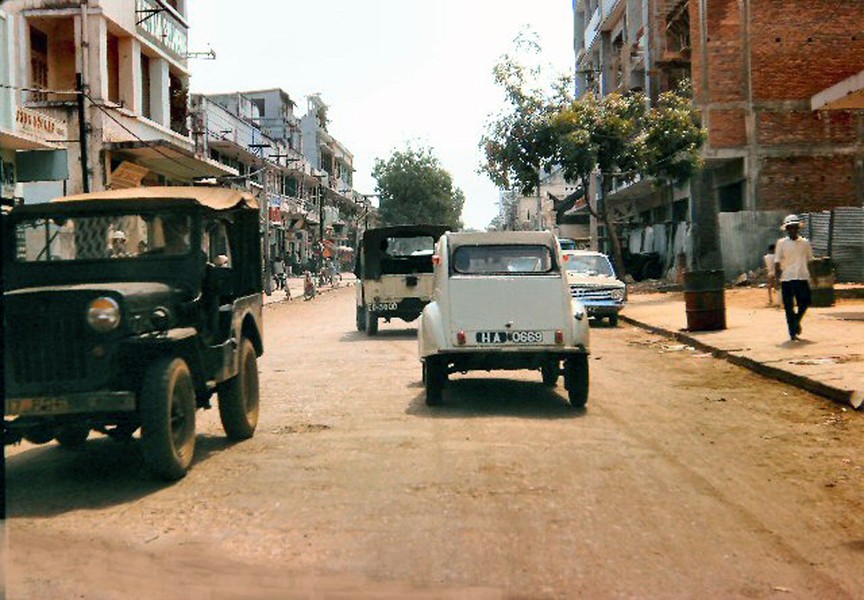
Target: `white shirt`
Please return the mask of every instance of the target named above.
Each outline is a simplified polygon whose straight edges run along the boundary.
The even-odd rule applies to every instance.
[[[805,280],[809,280],[810,276],[809,274],[808,263],[813,257],[811,246],[807,239],[799,236],[795,241],[787,237],[781,239],[776,242],[775,253],[775,261],[780,265],[781,271],[780,281]]]

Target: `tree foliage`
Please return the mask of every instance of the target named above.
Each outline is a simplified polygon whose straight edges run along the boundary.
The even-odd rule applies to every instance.
[[[461,217],[465,199],[463,192],[458,188],[454,188],[452,176],[441,165],[431,148],[416,148],[408,143],[404,149],[394,151],[387,160],[376,159],[372,174],[376,181],[376,190],[380,198],[379,215],[382,225],[421,224],[444,224],[459,230],[462,226]]]
[[[506,109],[490,120],[480,143],[486,159],[481,168],[495,184],[505,189],[517,188],[525,195],[531,194],[539,185],[540,173],[556,165],[562,168],[566,181],[580,183],[587,198],[594,173],[599,175],[601,201],[595,206],[588,206],[593,216],[604,223],[613,247],[615,261],[622,274],[624,268],[620,241],[606,202],[616,180],[625,181],[641,176],[654,178],[661,183],[677,183],[685,180],[701,167],[700,149],[705,139],[686,84],[677,90],[663,93],[653,107],[643,93],[609,94],[597,100],[589,93],[576,100],[568,92],[566,78],[559,78],[546,88],[536,83],[540,77],[540,70],[527,68],[511,55],[504,55],[493,71],[494,80],[506,93]],[[536,54],[540,47],[529,43],[528,48]],[[524,39],[517,38],[517,47],[526,45]]]

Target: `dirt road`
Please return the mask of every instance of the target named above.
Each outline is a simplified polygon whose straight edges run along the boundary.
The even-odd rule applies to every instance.
[[[205,598],[730,598],[863,598],[864,582],[864,416],[628,327],[593,329],[592,384],[588,410],[576,413],[567,406],[563,389],[543,388],[538,373],[455,376],[441,408],[425,407],[413,326],[385,323],[376,339],[354,332],[353,291],[345,288],[308,302],[279,303],[266,308],[266,353],[262,360],[262,415],[255,438],[232,446],[225,441],[216,411],[199,412],[198,456],[189,476],[172,486],[152,482],[143,469],[136,442],[125,446],[94,434],[82,452],[25,444],[7,450],[6,592],[8,598]]]

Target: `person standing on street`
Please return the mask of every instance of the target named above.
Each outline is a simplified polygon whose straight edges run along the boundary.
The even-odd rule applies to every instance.
[[[796,341],[802,332],[801,321],[811,302],[809,263],[813,258],[812,249],[809,241],[799,235],[800,225],[800,220],[797,215],[791,214],[784,219],[782,229],[786,231],[787,237],[778,240],[775,246],[775,274],[781,285],[781,292],[790,339]],[[794,307],[797,303],[797,313]]]
[[[767,277],[768,303],[769,307],[773,306],[773,290],[776,289],[775,262],[775,244],[771,244],[768,248],[768,252],[763,256],[763,260],[766,270]]]

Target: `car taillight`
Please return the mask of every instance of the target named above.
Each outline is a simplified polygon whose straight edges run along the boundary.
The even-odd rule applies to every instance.
[[[434,254],[432,257],[432,261],[433,265],[440,265],[441,263],[441,259],[440,255]]]
[[[459,331],[457,334],[457,343],[460,345],[465,345],[466,343],[466,335],[464,331]]]
[[[563,344],[564,342],[564,335],[563,331],[559,329],[555,331],[555,343],[558,344]]]

